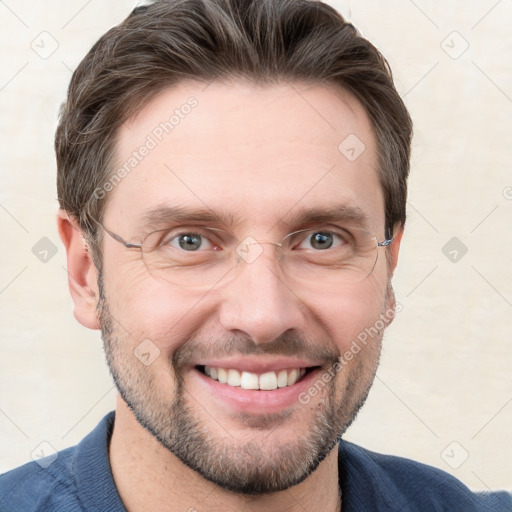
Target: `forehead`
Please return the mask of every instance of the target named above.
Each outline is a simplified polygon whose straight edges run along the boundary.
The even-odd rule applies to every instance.
[[[348,92],[330,87],[297,83],[287,83],[263,87],[239,82],[209,84],[185,83],[162,92],[135,116],[125,123],[118,132],[112,188],[105,214],[105,222],[112,229],[123,229],[125,233],[134,234],[144,220],[151,219],[151,211],[165,207],[208,210],[230,218],[233,224],[255,224],[271,227],[299,212],[344,206],[358,210],[366,215],[369,226],[379,230],[384,218],[384,201],[378,178],[375,140],[369,119],[360,103]]]

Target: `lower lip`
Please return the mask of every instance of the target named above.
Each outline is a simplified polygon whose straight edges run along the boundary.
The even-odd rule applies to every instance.
[[[293,385],[273,390],[247,390],[240,387],[229,386],[207,376],[194,367],[191,372],[195,381],[204,389],[211,394],[214,402],[220,401],[227,405],[231,410],[242,413],[249,413],[254,415],[278,413],[295,405],[303,405],[299,400],[299,396],[306,391],[317,378],[322,370],[321,368],[316,368],[308,372],[298,381]]]

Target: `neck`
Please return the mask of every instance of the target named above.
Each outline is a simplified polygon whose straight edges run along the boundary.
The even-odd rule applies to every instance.
[[[227,510],[243,510],[249,512],[302,512],[306,510],[321,510],[327,512],[338,512],[342,509],[339,494],[338,465],[338,454],[337,445],[315,471],[301,483],[284,491],[260,496],[243,496],[225,490],[208,481],[184,464],[163,446],[145,429],[139,424],[123,400],[118,397],[115,422],[109,450],[110,462],[115,483],[123,503],[129,512],[165,512],[179,510],[194,512],[219,512]]]

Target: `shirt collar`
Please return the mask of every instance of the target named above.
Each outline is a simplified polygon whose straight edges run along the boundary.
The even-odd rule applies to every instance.
[[[107,510],[111,512],[126,512],[114,482],[109,460],[109,445],[116,413],[112,411],[104,417],[97,427],[80,442],[77,448],[77,453],[74,462],[78,496],[84,510]]]

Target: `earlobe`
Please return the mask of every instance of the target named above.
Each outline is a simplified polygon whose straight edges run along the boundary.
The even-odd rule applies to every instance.
[[[62,209],[58,211],[57,219],[59,235],[66,249],[67,260],[68,283],[74,306],[74,316],[83,325],[91,329],[100,329],[97,312],[97,303],[99,298],[97,282],[98,274],[87,245],[76,221],[67,215],[69,214]]]

